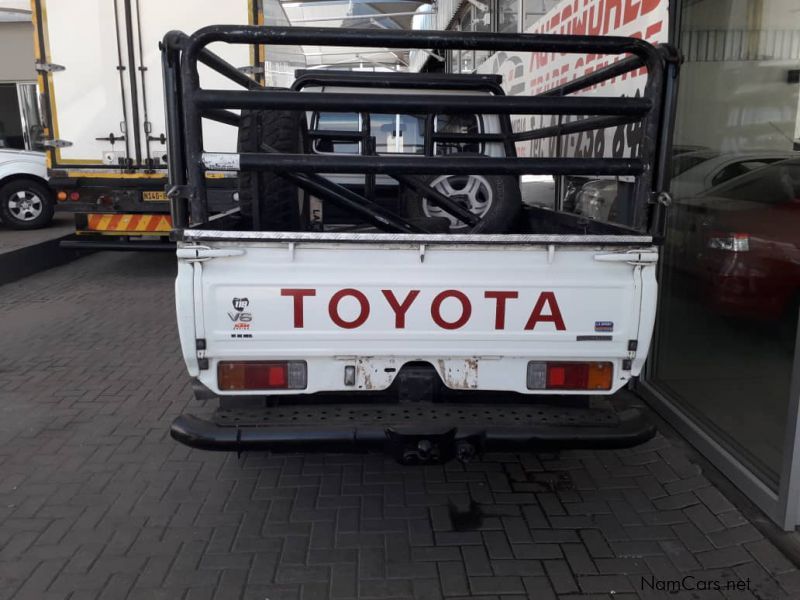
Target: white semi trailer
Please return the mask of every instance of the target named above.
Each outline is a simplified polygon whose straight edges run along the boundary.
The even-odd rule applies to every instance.
[[[161,247],[172,226],[166,194],[167,138],[159,41],[171,29],[193,30],[212,23],[289,25],[279,0],[169,0],[32,0],[38,82],[45,121],[45,137],[50,185],[56,196],[59,209],[76,213],[76,238],[69,244],[127,248]],[[274,86],[287,85],[295,68],[306,66],[300,47],[280,49],[280,54],[268,54],[262,45],[215,44],[213,52],[260,83]],[[215,205],[220,211],[236,203],[236,179],[213,174],[212,197]],[[236,150],[236,131],[212,121],[204,127],[204,134],[218,146]],[[205,68],[200,75],[215,87],[230,89],[232,82]]]

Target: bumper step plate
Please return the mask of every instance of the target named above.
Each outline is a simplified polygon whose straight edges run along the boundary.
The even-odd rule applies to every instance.
[[[655,434],[655,428],[640,409],[630,408],[620,411],[590,408],[561,408],[515,404],[503,405],[430,404],[410,405],[336,405],[326,404],[248,409],[218,409],[209,420],[190,415],[181,415],[172,423],[171,434],[176,441],[198,449],[232,451],[261,450],[305,452],[314,451],[342,452],[383,451],[408,464],[445,462],[453,458],[467,460],[488,450],[524,450],[575,448],[619,448],[632,446],[645,442]]]

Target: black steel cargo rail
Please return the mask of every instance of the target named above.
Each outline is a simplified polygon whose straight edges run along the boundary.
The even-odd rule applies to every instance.
[[[389,31],[379,30],[218,25],[204,28],[189,36],[176,30],[165,35],[162,51],[168,122],[169,192],[173,222],[178,237],[181,229],[204,226],[209,220],[205,170],[242,171],[272,170],[307,192],[361,216],[384,231],[395,233],[430,233],[423,227],[379,206],[374,200],[330,181],[317,173],[387,174],[403,182],[412,174],[528,174],[629,176],[635,178],[632,225],[660,238],[664,228],[664,196],[669,176],[669,160],[676,88],[677,52],[667,45],[657,47],[636,38],[434,31]],[[625,57],[607,66],[535,96],[504,96],[496,78],[477,75],[472,86],[494,90],[493,95],[429,94],[426,89],[463,90],[467,76],[406,74],[327,74],[304,70],[291,91],[265,88],[207,49],[212,42],[262,45],[305,45],[443,50],[472,50],[613,55]],[[324,110],[367,114],[381,112],[426,115],[424,156],[382,156],[367,152],[360,155],[285,154],[277,152],[233,153],[207,152],[203,146],[202,120],[209,119],[236,127],[241,119],[232,109]],[[642,123],[642,139],[637,156],[622,159],[557,157],[517,158],[513,143],[597,130],[634,122]],[[584,118],[534,130],[513,132],[505,126],[501,134],[441,134],[434,131],[433,116],[443,113],[580,116]],[[568,96],[644,67],[648,75],[641,97]],[[502,141],[507,152],[505,158],[435,155],[433,141]],[[417,88],[420,93],[397,95],[299,92],[303,86],[326,84],[359,87],[371,80],[379,87]],[[204,64],[245,89],[239,90],[201,89],[197,63]],[[473,225],[475,216],[431,192],[434,205]],[[366,135],[363,131],[346,133],[354,142]],[[258,203],[253,203],[253,224],[258,223]],[[323,139],[325,132],[315,131],[308,134]],[[436,77],[441,77],[442,86],[435,86]]]

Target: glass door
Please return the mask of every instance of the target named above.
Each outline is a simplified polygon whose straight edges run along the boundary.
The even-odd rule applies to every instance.
[[[800,15],[797,0],[683,0],[678,42],[684,55],[674,140],[672,192],[675,199],[670,210],[669,231],[663,257],[659,326],[647,383],[684,412],[770,489],[777,491],[782,470],[800,297],[800,114]]]

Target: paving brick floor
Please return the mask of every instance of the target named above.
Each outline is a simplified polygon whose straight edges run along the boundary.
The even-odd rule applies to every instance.
[[[168,423],[194,403],[177,345],[172,292],[174,260],[170,255],[103,253],[0,287],[0,598],[203,599],[436,598],[697,598],[800,598],[800,574],[703,475],[678,447],[662,435],[635,449],[527,454],[494,454],[468,466],[402,467],[381,456],[218,454],[189,450],[168,438]],[[686,577],[687,588],[672,594],[652,589]],[[744,581],[750,591],[716,591],[713,585]]]

